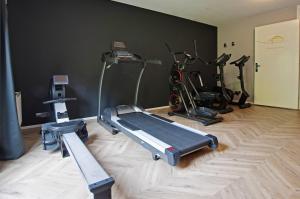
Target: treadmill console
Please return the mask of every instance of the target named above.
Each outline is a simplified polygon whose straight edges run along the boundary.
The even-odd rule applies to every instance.
[[[112,44],[112,50],[115,51],[122,50],[126,50],[127,48],[127,46],[125,42],[117,41],[113,41]]]
[[[68,85],[69,83],[68,76],[66,75],[54,75],[53,78],[53,84],[56,85]]]
[[[136,61],[140,61],[141,59],[141,57],[132,53],[128,52],[127,47],[125,43],[126,42],[114,41],[113,40],[112,47],[112,56],[119,61],[124,62]]]

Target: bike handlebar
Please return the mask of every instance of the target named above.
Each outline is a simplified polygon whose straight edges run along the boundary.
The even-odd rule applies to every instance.
[[[208,64],[213,64],[220,65],[224,64],[231,58],[231,54],[226,54],[224,53],[216,59],[212,61],[208,62]]]
[[[230,63],[232,66],[233,64],[237,66],[241,66],[245,64],[250,58],[250,56],[243,55],[242,57]]]

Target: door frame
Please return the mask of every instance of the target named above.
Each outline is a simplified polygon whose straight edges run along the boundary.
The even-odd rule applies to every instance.
[[[299,51],[298,66],[299,67],[298,74],[298,107],[297,109],[291,108],[285,108],[283,109],[300,110],[300,19],[298,18],[296,19],[290,20],[278,22],[277,23],[273,23],[264,25],[256,26],[254,28],[254,33],[253,31],[254,36],[253,45],[253,59],[254,57],[253,64],[253,103],[254,105],[263,106],[267,106],[268,108],[268,105],[263,105],[255,104],[255,89],[256,71],[256,30],[257,28],[272,25],[277,24],[294,21],[298,21],[299,27],[299,34],[298,36],[299,40],[298,46]],[[283,108],[281,107],[275,107],[278,108]],[[271,107],[270,105],[269,107]],[[272,107],[274,107],[273,105]]]

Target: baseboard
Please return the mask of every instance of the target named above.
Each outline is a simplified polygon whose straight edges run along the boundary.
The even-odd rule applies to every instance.
[[[95,120],[97,119],[97,116],[92,116],[90,117],[82,118],[84,121]]]
[[[21,125],[21,130],[32,129],[36,128],[40,128],[42,124],[36,124],[36,125],[22,126]]]
[[[35,124],[37,125],[22,126],[21,127],[22,130],[37,128],[40,128],[42,124]],[[168,106],[160,106],[162,107],[157,107],[145,109],[148,111],[153,111],[157,110],[166,109],[170,107]],[[97,118],[97,116],[93,116],[91,117],[81,118],[85,121],[96,120]]]
[[[154,111],[158,110],[167,109],[170,107],[168,106],[160,106],[162,107],[149,108],[145,110],[148,111]]]
[[[254,104],[254,102],[252,101],[247,101],[244,103]],[[234,100],[231,102],[238,103],[238,100]]]

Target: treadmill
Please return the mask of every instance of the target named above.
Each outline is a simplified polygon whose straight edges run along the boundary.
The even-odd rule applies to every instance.
[[[154,114],[149,113],[142,108],[137,106],[137,103],[140,83],[146,66],[152,64],[160,65],[162,64],[160,60],[144,60],[139,55],[128,52],[125,42],[118,42],[114,41],[112,45],[112,50],[103,54],[102,57],[103,66],[99,84],[98,113],[97,120],[99,124],[108,130],[113,134],[117,134],[119,132],[123,132],[152,153],[152,158],[155,160],[162,159],[166,161],[171,165],[174,166],[179,162],[181,157],[205,147],[209,147],[215,150],[218,146],[218,141],[216,137],[198,130],[191,128]],[[102,104],[102,90],[105,71],[114,65],[123,64],[135,64],[133,63],[140,65],[140,72],[137,81],[135,93],[134,105],[119,105],[115,107],[107,107]]]

